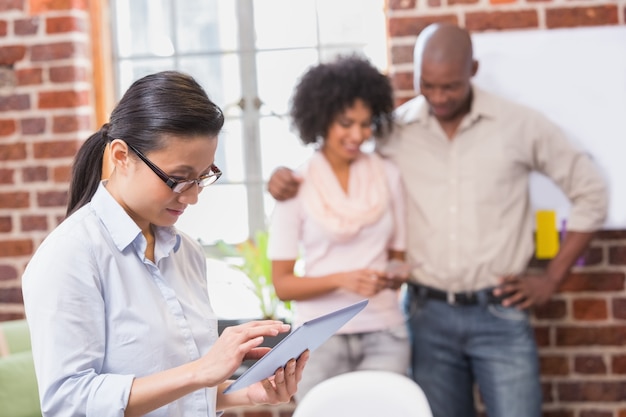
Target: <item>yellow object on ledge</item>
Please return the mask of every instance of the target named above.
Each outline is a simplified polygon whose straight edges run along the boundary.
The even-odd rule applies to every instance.
[[[554,210],[538,210],[536,213],[535,255],[536,259],[549,259],[554,257],[559,251],[559,232],[557,228],[556,213]]]

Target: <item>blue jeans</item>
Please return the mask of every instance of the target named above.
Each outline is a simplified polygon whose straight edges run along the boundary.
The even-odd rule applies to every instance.
[[[526,312],[482,301],[476,305],[467,306],[451,305],[443,301],[424,299],[409,290],[405,299],[412,345],[412,377],[424,391],[433,412],[433,417],[476,417],[473,391],[474,383],[478,385],[479,391],[489,417],[540,417],[542,397],[537,350],[533,331]]]

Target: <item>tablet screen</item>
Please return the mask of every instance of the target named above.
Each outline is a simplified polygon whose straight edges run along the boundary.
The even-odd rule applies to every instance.
[[[364,308],[369,301],[366,299],[359,302],[306,322],[294,330],[265,355],[244,372],[239,378],[223,392],[228,393],[243,388],[269,377],[274,374],[279,367],[283,367],[291,358],[297,358],[307,349],[311,352],[321,345],[346,323]]]

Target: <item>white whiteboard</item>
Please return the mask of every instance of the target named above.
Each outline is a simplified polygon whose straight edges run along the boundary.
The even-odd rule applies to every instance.
[[[606,177],[610,192],[609,214],[605,227],[612,229],[626,227],[626,26],[566,29],[513,31],[472,34],[475,56],[479,63],[479,70],[473,81],[479,86],[539,110],[564,129],[573,141],[586,149],[598,164]],[[534,173],[531,182],[531,201],[536,209],[556,209],[560,221],[568,216],[570,205],[562,192],[548,179]]]

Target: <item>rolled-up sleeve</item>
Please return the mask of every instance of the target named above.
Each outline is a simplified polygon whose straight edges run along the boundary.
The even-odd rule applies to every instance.
[[[533,145],[536,168],[555,182],[570,200],[571,208],[567,222],[567,229],[572,231],[589,232],[600,229],[606,221],[609,201],[607,183],[596,163],[588,153],[571,143],[560,129],[542,116],[537,113],[536,120],[538,131]]]

